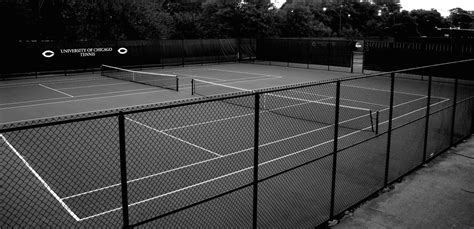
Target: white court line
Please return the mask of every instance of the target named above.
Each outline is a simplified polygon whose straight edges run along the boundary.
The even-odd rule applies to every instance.
[[[225,118],[213,120],[205,122],[189,124],[189,125],[175,127],[167,129],[161,130],[165,132],[179,129],[183,129],[187,128],[192,127],[209,124],[211,123],[215,123],[228,120],[241,118],[247,116],[254,115],[253,111],[252,113],[249,113],[236,116],[233,116]],[[272,109],[268,110],[264,110],[259,112],[261,114],[270,112],[274,111],[293,107],[308,104],[310,103],[323,101],[330,98],[325,98],[321,99],[312,101],[299,101],[303,103],[301,103],[289,105]]]
[[[160,133],[167,136],[192,146],[207,152],[219,157],[221,157],[224,155],[219,154],[205,148],[192,143],[172,135],[159,130],[150,126],[137,121],[130,118],[125,118],[128,120],[139,125],[152,130],[156,132]]]
[[[219,157],[206,160],[195,163],[177,168],[155,174],[150,175],[132,180],[126,182],[130,183],[146,179],[167,173],[190,167],[197,165],[202,164],[222,158],[241,153],[253,149],[253,147],[245,149],[236,152]],[[333,141],[334,140],[330,140],[319,144],[302,150],[273,159],[272,160],[260,163],[259,166],[263,165],[291,156],[295,155],[313,148],[315,148]],[[280,139],[276,141],[263,144],[258,146],[260,147],[273,144],[279,142],[294,138],[327,128],[334,126],[334,125],[327,126],[303,133],[296,135],[291,136],[284,139]],[[94,190],[86,192],[63,198],[63,200],[80,196],[103,190],[122,185],[120,184],[115,184],[109,186]],[[103,215],[120,210],[121,207],[106,211],[80,219],[81,220],[85,220]],[[134,203],[127,205],[132,206],[162,197],[162,196],[167,195],[178,192],[179,191],[175,190],[165,194],[160,195],[160,197],[154,197]],[[223,176],[211,179],[212,181],[231,175],[250,169],[248,168],[241,170],[230,173]],[[368,127],[348,134],[337,138],[340,139],[358,133],[372,127]],[[395,120],[397,119],[426,108],[421,108],[393,119],[391,120]],[[211,182],[208,180],[191,186],[193,187],[206,183]],[[416,99],[416,100],[403,103],[404,104],[399,104],[393,107],[404,105],[418,100],[420,99]],[[429,106],[434,106],[445,101],[441,101]],[[190,186],[180,189],[179,190],[180,191],[184,190],[189,188]],[[388,120],[381,123],[380,124],[388,123]]]
[[[105,77],[95,76],[90,76],[88,77],[83,77],[75,79],[65,79],[61,80],[45,81],[33,82],[23,83],[7,84],[0,86],[0,88],[17,87],[35,86],[36,85],[39,83],[56,84],[65,83],[76,82],[89,81],[102,80],[106,79]]]
[[[56,89],[46,86],[42,84],[38,84],[38,85],[48,89],[59,93],[65,95],[69,97],[75,97],[71,95]]]
[[[340,99],[340,100],[356,102],[366,104],[378,106],[383,107],[389,107],[389,106],[381,104],[374,103],[362,101],[349,99],[341,98]],[[331,96],[319,94],[306,92],[299,91],[295,91],[295,92],[307,94],[312,95],[328,97],[334,99],[336,98]]]
[[[186,77],[180,77],[183,78],[191,78],[189,77],[200,78],[216,80],[217,81],[212,81],[213,82],[243,82],[243,80],[249,80],[247,81],[256,80],[274,79],[276,78],[272,77],[264,77],[266,76],[260,77],[250,77],[231,79],[222,79],[218,78],[206,77],[195,75],[187,74],[181,74],[184,75],[188,76]]]
[[[8,146],[25,165],[34,175],[42,184],[65,209],[76,221],[80,220],[78,216],[74,214],[74,213],[61,199],[51,188],[42,178],[30,165],[24,158],[7,140],[1,133],[0,136],[3,140]]]
[[[350,87],[364,89],[377,91],[381,91],[390,93],[390,90],[381,89],[373,88],[364,87],[360,86],[352,85],[341,85],[342,88],[342,86],[346,87]],[[406,92],[394,91],[395,94],[395,92],[399,94],[411,95],[419,97],[425,97],[426,95],[411,93]],[[446,99],[446,98],[431,96],[433,98],[439,98]]]
[[[74,97],[74,98],[78,98],[94,96],[98,95],[115,94],[125,92],[131,92],[140,91],[151,90],[155,91],[157,89],[155,88],[146,88],[144,89],[137,89],[129,90],[117,91],[101,93],[88,94],[84,95],[79,95]],[[65,98],[48,98],[50,99],[45,99],[33,100],[18,102],[6,103],[0,104],[0,106],[8,105],[19,104],[29,103],[45,101],[60,100],[67,99]],[[3,109],[5,108],[0,108],[0,110]]]
[[[190,167],[212,161],[221,158],[227,157],[247,151],[254,148],[252,147],[221,156],[222,157],[213,158],[206,160],[201,161],[187,165],[175,168],[165,171],[131,180],[127,181],[127,183],[132,183],[138,181],[143,180],[175,171]],[[186,128],[194,126],[202,125],[212,123],[233,119],[239,118],[251,115],[254,115],[254,113],[251,113],[242,115],[238,116],[235,116],[227,118],[200,123],[193,124],[160,131],[163,132],[173,130]],[[293,135],[289,137],[260,145],[258,146],[264,146],[269,145],[294,138],[327,128],[331,126],[326,126],[321,128],[320,128],[303,133],[297,135]],[[81,193],[62,198],[63,200],[72,198],[84,195],[103,190],[107,189],[121,185],[120,183],[115,184],[100,188]],[[348,120],[346,121],[340,123],[348,122],[353,120]],[[269,111],[263,111],[262,113],[271,112]],[[291,105],[286,107],[296,106],[295,105]],[[277,109],[283,109],[282,107]]]
[[[34,104],[19,106],[0,108],[0,110],[7,110],[19,108],[30,107],[40,106],[47,105],[55,104],[68,103],[76,102],[80,101],[93,100],[108,98],[120,97],[132,95],[144,94],[161,92],[166,91],[170,91],[168,90],[162,89],[164,90],[159,89],[157,90],[153,88],[155,90],[142,92],[135,93],[123,94],[107,96],[95,97],[91,98],[77,99],[63,101],[53,102],[46,103]],[[90,111],[88,112],[92,112],[94,111]],[[91,95],[86,95],[89,96]],[[134,106],[129,106],[132,107]],[[116,108],[111,108],[114,109]],[[52,116],[55,117],[57,116]],[[24,121],[26,120],[21,120]]]
[[[130,207],[160,198],[183,191],[192,188],[220,179],[236,174],[249,170],[253,169],[253,166],[252,166],[217,177],[176,190],[146,199],[127,205]],[[279,160],[302,153],[303,152],[316,148],[334,141],[333,139],[327,141],[289,154],[267,161],[258,164],[258,166],[266,165]],[[116,208],[83,218],[80,220],[85,220],[93,218],[123,209],[121,208]],[[372,127],[366,127],[366,128],[356,131],[347,134],[342,136],[338,137],[338,139],[346,138],[347,137],[371,128]],[[427,108],[423,107],[392,119],[395,120]],[[243,152],[253,148],[253,147],[248,149],[239,151],[231,154],[233,155],[237,153]],[[436,103],[429,106],[434,106],[438,104],[447,101],[445,100]],[[320,129],[328,128],[334,126],[334,124],[321,128]],[[387,120],[379,124],[385,124],[390,120]],[[217,158],[213,158],[212,160],[219,159]],[[293,136],[288,138],[294,138]],[[260,147],[265,145],[259,145]],[[228,155],[222,156],[227,157]],[[278,141],[283,141],[282,139]],[[160,173],[163,174],[164,172]],[[315,132],[314,131],[309,132]]]
[[[153,90],[151,91],[142,92],[136,93],[123,94],[108,96],[96,97],[90,98],[61,101],[56,102],[33,104],[29,105],[0,108],[0,110],[6,110],[19,108],[39,106],[45,105],[65,103],[69,103],[79,101],[91,100],[107,98],[119,97],[133,95],[152,93],[161,92],[168,92],[171,90],[165,89],[158,89],[154,88],[145,89],[131,90],[119,91],[107,93],[103,93],[83,95],[74,97],[74,98],[78,98],[87,97],[95,95],[110,94],[124,92],[128,91],[132,91]],[[133,107],[146,105],[157,104],[157,102],[150,103],[140,104],[122,107],[113,108],[109,109],[97,110],[79,113],[67,114],[70,115],[86,113],[94,112],[105,111],[113,109],[120,109]],[[229,80],[224,82],[229,82],[229,84],[245,82],[253,81],[268,80],[273,78],[261,78],[263,79],[240,80]],[[51,98],[53,99],[35,100],[36,101],[44,101],[64,99],[65,98]],[[179,87],[183,89],[190,88],[190,84],[184,84]],[[0,104],[1,105],[24,103],[34,102],[32,101],[27,101],[23,102],[18,102],[14,103]],[[50,116],[48,117],[37,118],[40,119],[56,117],[62,117],[60,116]],[[18,122],[35,120],[37,119],[32,119],[28,120],[24,120],[16,121],[14,122]],[[7,124],[13,122],[8,122],[6,123],[0,123],[1,124]],[[174,101],[184,100],[183,99],[179,99],[177,100],[171,100]],[[67,116],[66,114],[61,116]],[[168,101],[162,101],[165,102],[170,102]]]
[[[180,77],[183,78],[192,78],[190,77],[202,78],[214,80],[219,81],[223,81],[223,79],[210,77],[201,76],[190,74],[179,73],[179,75],[186,76],[184,77]]]
[[[86,86],[69,87],[61,88],[56,88],[59,89],[63,90],[74,89],[90,88],[97,87],[109,86],[122,85],[128,85],[128,84],[132,85],[135,83],[131,82],[123,82],[121,83],[102,84],[98,84]]]
[[[133,180],[127,181],[127,183],[131,183],[142,180],[154,177],[160,175],[190,167],[212,161],[221,158],[227,157],[247,151],[253,149],[253,147],[245,149],[233,153],[227,154],[217,158],[213,158],[184,166],[165,171],[158,173],[138,178]],[[241,115],[222,119],[199,123],[163,130],[161,132],[185,128],[212,123],[243,117],[255,114],[253,113],[248,114]],[[285,138],[270,142],[258,146],[265,146],[273,144],[291,139],[318,131],[326,129],[334,125],[329,125],[309,131],[295,135]],[[63,198],[63,199],[67,199],[84,195],[114,187],[121,185],[119,183],[93,190],[77,194]],[[359,116],[339,123],[344,123],[352,121],[364,116]],[[274,110],[286,108],[294,106],[301,105],[300,103],[295,105],[291,105],[280,108],[274,109]],[[261,111],[260,113],[272,112],[271,110]]]
[[[4,125],[9,124],[22,122],[39,120],[53,118],[64,117],[74,115],[87,114],[97,112],[116,110],[131,108],[142,106],[153,105],[159,104],[159,102],[151,102],[153,103],[134,104],[134,105],[118,107],[110,108],[109,109],[93,110],[89,111],[72,113],[61,115],[50,116],[46,116],[39,118],[27,119],[16,121],[0,123],[0,125]],[[88,100],[92,99],[101,98],[115,97],[131,95],[140,94],[152,93],[166,91],[170,91],[168,90],[152,90],[154,91],[139,93],[134,93],[112,96],[100,97],[96,97],[88,99],[82,99],[84,100]],[[182,97],[181,99],[172,100],[164,101],[162,101],[168,103],[170,102],[183,101]],[[79,100],[67,100],[69,101],[65,101],[55,102],[56,103],[62,103],[78,101]],[[246,80],[245,82],[250,81],[267,80],[271,78],[266,78],[264,79]],[[0,108],[0,110],[19,108],[18,106],[16,107],[4,108]],[[41,104],[32,105],[30,106],[35,106],[46,105],[50,103],[45,103]],[[235,81],[237,82],[232,81],[231,83],[238,83],[243,82],[245,81]],[[182,89],[186,88],[190,88],[190,86],[185,86],[187,87],[181,87]],[[187,85],[191,85],[189,84],[184,84]],[[153,89],[155,88],[151,88],[149,89]],[[136,90],[131,90],[134,91]],[[26,106],[21,106],[24,107]]]
[[[283,76],[279,76],[275,75],[264,74],[252,72],[235,71],[231,70],[218,69],[212,68],[207,68],[207,69],[215,71],[227,72],[232,73],[244,74],[251,75],[263,76],[267,77],[276,78],[283,78]]]

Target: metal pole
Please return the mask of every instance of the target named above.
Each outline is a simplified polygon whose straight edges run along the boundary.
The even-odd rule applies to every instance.
[[[287,67],[289,67],[290,59],[290,54],[289,56],[290,48],[290,39],[287,39],[287,48],[286,46],[287,50],[286,52],[287,60]]]
[[[120,112],[118,117],[119,121],[119,134],[120,156],[120,164],[121,180],[122,202],[123,224],[124,229],[129,227],[129,213],[128,209],[127,176],[126,157],[125,134],[125,118],[122,112]]]
[[[179,91],[179,79],[180,78],[176,77],[176,91]]]
[[[342,24],[342,6],[340,6],[339,17],[339,26],[338,35],[341,36]]]
[[[393,109],[394,93],[394,89],[395,73],[391,73],[391,80],[390,99],[389,115],[388,130],[387,149],[386,160],[385,169],[384,185],[385,187],[388,183],[388,174],[389,170],[390,152],[391,143],[392,125]]]
[[[457,100],[458,83],[458,79],[456,76],[454,90],[453,107],[452,115],[451,130],[450,145],[453,146],[454,144],[455,126],[455,120]]]
[[[328,45],[327,46],[328,50],[327,55],[327,64],[328,66],[327,65],[327,70],[330,71],[330,67],[331,55],[331,45],[330,41],[328,41]]]
[[[335,194],[336,173],[337,163],[338,139],[338,133],[340,105],[340,81],[337,81],[336,88],[336,93],[335,114],[334,132],[333,147],[333,160],[332,177],[331,192],[330,213],[330,219],[331,221],[334,217]]]
[[[354,51],[351,50],[351,73],[355,72],[354,71]]]
[[[182,57],[181,55],[182,59],[182,67],[184,67],[185,63],[185,53],[184,42],[184,38],[182,38],[181,43],[182,47],[181,45],[182,48],[181,53]]]
[[[201,51],[200,56],[201,54],[200,62],[201,60],[201,67],[204,63],[204,57],[203,53],[204,49],[204,46],[202,38],[200,38],[200,47]]]
[[[376,114],[376,135],[378,135],[379,131],[379,113],[381,112],[377,111]]]
[[[424,163],[426,162],[426,158],[428,142],[429,126],[430,108],[431,102],[430,104],[431,97],[432,81],[432,77],[430,76],[428,76],[428,91],[426,109],[425,130],[424,143],[423,157],[422,162]]]
[[[307,48],[307,52],[308,52],[306,57],[307,59],[307,69],[309,69],[310,61],[310,57],[312,50],[312,43],[313,42],[309,41],[309,47]]]
[[[253,177],[254,181],[253,188],[253,228],[257,228],[257,221],[258,223],[257,216],[258,192],[258,164],[259,136],[259,115],[260,111],[259,108],[260,94],[256,92],[255,97],[255,104],[254,129],[254,167],[253,172],[254,170]]]
[[[216,53],[217,55],[217,63],[220,64],[220,57],[222,49],[221,42],[220,44],[220,39],[214,39],[217,40],[219,47],[218,53]]]

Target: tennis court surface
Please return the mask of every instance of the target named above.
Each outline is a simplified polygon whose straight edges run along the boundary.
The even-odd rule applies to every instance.
[[[125,206],[130,223],[138,225],[151,219],[156,219],[148,225],[169,227],[178,226],[206,225],[251,227],[253,210],[258,202],[259,226],[305,226],[327,220],[329,208],[337,214],[369,194],[444,150],[447,146],[466,137],[472,131],[473,85],[469,82],[399,73],[354,77],[341,80],[329,80],[335,73],[262,66],[252,66],[251,72],[238,69],[238,64],[218,67],[158,71],[170,75],[172,88],[159,89],[145,85],[97,76],[87,76],[71,82],[76,88],[67,86],[67,81],[18,85],[1,85],[5,94],[16,87],[36,88],[43,97],[36,99],[11,97],[2,102],[4,129],[0,140],[3,153],[6,157],[6,183],[7,225],[18,225],[15,221],[43,211],[45,215],[32,224],[84,226],[122,226]],[[75,111],[72,107],[84,105],[82,112],[101,110],[96,108],[120,108],[153,103],[143,97],[154,93],[164,100],[190,99],[159,106],[147,106],[137,109],[128,109],[121,113],[110,112],[89,116],[81,116],[76,120],[59,119],[56,123],[33,122],[37,126],[23,127],[11,121],[16,117],[33,120],[37,118],[20,113],[44,109],[44,118],[51,112],[65,115]],[[92,96],[95,85],[102,90],[110,86],[110,95]],[[325,75],[320,83],[308,82],[316,74]],[[391,149],[390,166],[386,172],[387,147]],[[124,206],[124,171],[126,175],[127,202]],[[338,175],[331,187],[333,171]],[[87,84],[97,79],[104,83]],[[339,77],[348,77],[346,73],[339,73]],[[26,210],[31,203],[36,207]],[[259,194],[255,201],[256,186]]]

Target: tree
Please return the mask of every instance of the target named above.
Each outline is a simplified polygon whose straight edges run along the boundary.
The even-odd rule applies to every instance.
[[[461,8],[454,8],[450,10],[450,14],[448,18],[448,19],[452,26],[456,27],[460,27],[462,29],[467,29],[474,28],[472,22],[473,24],[473,16],[471,15],[466,11]]]
[[[280,10],[279,15],[281,19],[280,26],[281,36],[288,37],[302,37],[325,36],[329,36],[332,30],[323,23],[315,19],[314,14],[311,12],[309,7],[305,5],[288,5],[284,9]]]
[[[203,31],[202,33],[201,23],[202,19],[200,15],[196,13],[190,12],[177,12],[172,15],[173,21],[173,25],[171,34],[170,38],[175,39],[192,39],[201,38]]]
[[[270,5],[264,6],[253,4],[247,4],[242,6],[240,11],[242,16],[239,34],[239,37],[248,38],[256,38],[273,37],[278,35],[280,31],[278,30],[277,25],[279,20],[277,18],[277,10]]]
[[[62,16],[64,20],[68,21],[67,36],[74,40],[130,40],[153,39],[165,38],[169,37],[173,19],[167,13],[162,10],[160,5],[152,2],[119,1],[115,2],[100,2],[74,1],[69,3],[69,7],[64,10]]]
[[[7,1],[5,2],[0,2],[0,25],[3,31],[1,39],[5,41],[11,42],[15,42],[19,40],[28,40],[39,39],[38,34],[38,25],[37,16],[32,8],[29,4],[16,2]]]
[[[421,10],[412,10],[409,15],[414,18],[417,26],[417,31],[421,34],[419,35],[428,36],[434,36],[438,34],[439,33],[437,29],[437,27],[443,27],[444,23],[444,20],[440,13],[438,12],[434,9],[427,11],[429,10],[423,10],[419,9]]]
[[[388,26],[384,27],[385,28],[387,33],[385,34],[394,37],[417,37],[421,36],[417,28],[416,19],[410,15],[408,11],[401,11],[403,12],[393,14],[393,21],[394,19],[392,26],[390,26],[390,22],[386,22],[384,23]]]

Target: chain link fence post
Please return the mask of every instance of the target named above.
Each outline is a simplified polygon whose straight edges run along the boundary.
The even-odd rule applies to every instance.
[[[333,157],[332,172],[331,193],[330,211],[330,215],[329,219],[334,221],[334,214],[335,196],[336,174],[337,161],[338,141],[338,129],[339,125],[340,99],[340,81],[337,81],[336,87],[336,91],[335,112],[334,129],[333,150]]]
[[[256,92],[255,97],[255,105],[254,103],[255,108],[254,113],[255,111],[254,122],[254,160],[253,177],[254,181],[253,188],[253,228],[257,228],[258,216],[258,210],[257,212],[258,202],[258,161],[259,139],[259,121],[260,94]]]
[[[390,149],[391,145],[392,125],[393,112],[394,100],[394,89],[395,77],[395,73],[391,73],[390,78],[391,78],[390,95],[389,116],[388,120],[387,147],[386,159],[385,168],[384,182],[384,186],[388,186],[388,177],[390,161]]]
[[[120,155],[120,164],[121,180],[122,202],[123,224],[123,228],[129,228],[129,219],[128,204],[127,181],[127,177],[126,156],[125,133],[125,119],[124,115],[121,111],[118,116],[119,124],[119,133]]]
[[[428,90],[427,97],[426,112],[425,125],[425,129],[423,155],[422,163],[425,163],[426,161],[427,148],[428,144],[429,125],[430,109],[431,98],[432,80],[432,76],[428,76]]]

